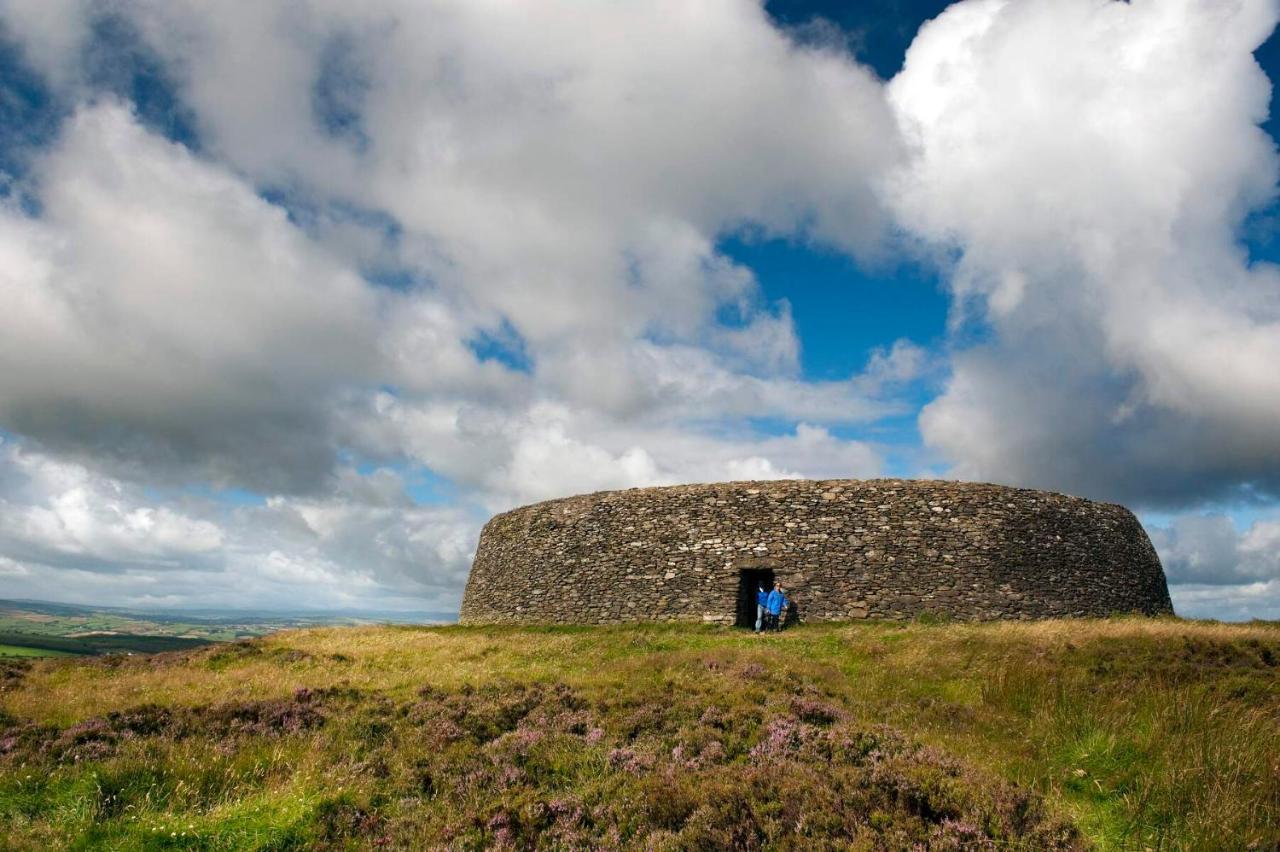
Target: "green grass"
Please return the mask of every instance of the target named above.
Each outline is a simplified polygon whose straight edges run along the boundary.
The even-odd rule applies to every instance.
[[[0,657],[50,657],[75,656],[70,652],[51,649],[0,644]]]
[[[1280,838],[1280,626],[1123,619],[1027,623],[813,625],[768,638],[699,624],[595,628],[328,628],[280,633],[260,640],[150,657],[10,662],[0,672],[0,819],[9,848],[216,849],[345,848],[379,842],[394,848],[623,847],[934,848],[1273,849]]]

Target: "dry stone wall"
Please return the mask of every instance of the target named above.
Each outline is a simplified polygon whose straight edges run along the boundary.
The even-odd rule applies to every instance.
[[[585,623],[678,620],[733,623],[742,569],[770,568],[783,583],[804,619],[906,618],[922,613],[944,613],[963,620],[1173,612],[1159,556],[1135,516],[1124,507],[1049,492],[942,480],[796,480],[709,484],[603,492],[529,505],[494,517],[483,530],[461,608],[462,622]]]

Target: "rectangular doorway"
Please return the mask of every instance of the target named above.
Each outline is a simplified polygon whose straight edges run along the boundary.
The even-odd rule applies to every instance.
[[[757,591],[762,586],[766,592],[772,591],[774,580],[774,570],[767,568],[754,568],[750,569],[741,569],[737,601],[737,609],[735,625],[739,627],[754,628],[756,620]]]

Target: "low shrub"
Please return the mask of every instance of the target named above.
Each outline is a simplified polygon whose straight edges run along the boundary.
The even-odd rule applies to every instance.
[[[135,661],[107,670],[93,662],[34,666],[0,703],[0,821],[15,848],[510,848],[1074,849],[1096,844],[1120,848],[1273,848],[1280,839],[1280,746],[1268,735],[1280,715],[1272,630],[1124,621],[1080,624],[805,627],[766,641],[726,631],[665,627],[548,630],[314,631],[233,646],[210,671],[218,652],[196,651],[158,666]],[[94,689],[93,711],[75,716],[48,711],[75,690]],[[127,704],[119,696],[147,695],[149,703]]]

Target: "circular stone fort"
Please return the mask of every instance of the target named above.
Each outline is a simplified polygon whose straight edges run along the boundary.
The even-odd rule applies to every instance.
[[[602,492],[528,505],[493,517],[483,529],[461,607],[461,622],[595,624],[646,621],[697,621],[745,626],[754,624],[756,585],[781,581],[794,603],[792,617],[807,620],[906,618],[928,613],[969,620],[1111,615],[1116,613],[1171,614],[1172,606],[1160,560],[1137,518],[1127,508],[1044,491],[956,481],[879,479],[875,480],[802,480],[720,483]]]

